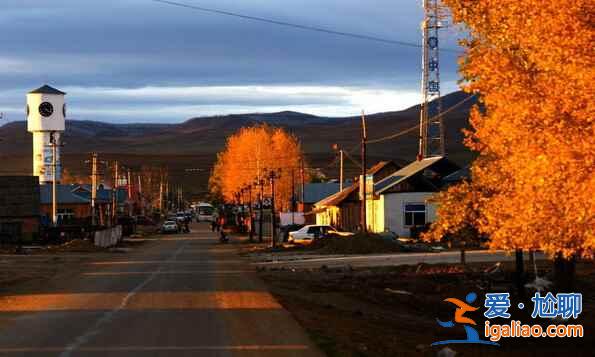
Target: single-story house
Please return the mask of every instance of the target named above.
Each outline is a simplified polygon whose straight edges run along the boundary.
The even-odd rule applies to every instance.
[[[56,184],[58,222],[67,222],[87,220],[91,217],[91,193],[92,189],[91,185],[83,184]],[[105,224],[107,218],[110,215],[112,202],[112,189],[106,189],[101,184],[97,190],[95,203],[96,209],[96,215],[99,224]],[[40,185],[40,210],[43,221],[47,224],[51,223],[52,205],[52,185]],[[118,206],[121,206],[125,199],[125,191],[118,189]]]
[[[369,231],[377,233],[388,231],[393,232],[400,236],[410,237],[412,228],[420,228],[435,220],[436,206],[428,200],[444,185],[443,179],[449,175],[456,172],[461,168],[444,157],[431,157],[415,161],[381,180],[373,182],[374,194],[367,197],[367,225]]]
[[[36,239],[39,234],[40,219],[39,214],[39,208],[40,188],[38,176],[0,176],[0,243],[15,243],[21,241],[30,241]]]
[[[314,206],[314,211],[316,214],[316,224],[327,224],[346,231],[356,231],[360,225],[361,209],[359,180],[341,191],[327,197],[317,202]],[[374,180],[381,180],[399,169],[399,167],[393,161],[382,161],[367,170],[367,174],[372,176]]]

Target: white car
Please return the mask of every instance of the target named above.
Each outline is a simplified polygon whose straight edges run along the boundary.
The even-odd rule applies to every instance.
[[[162,234],[171,233],[179,233],[180,231],[180,229],[178,223],[174,221],[165,221],[162,226],[161,228],[161,232]]]
[[[330,234],[342,236],[348,236],[353,235],[353,233],[347,232],[342,232],[329,225],[307,225],[296,231],[289,232],[288,242],[295,244],[310,244],[314,239],[318,238],[322,238]]]

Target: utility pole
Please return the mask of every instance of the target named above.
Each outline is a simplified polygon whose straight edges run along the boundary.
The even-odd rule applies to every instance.
[[[272,247],[274,248],[276,245],[276,224],[275,201],[275,179],[278,179],[280,177],[275,171],[271,170],[269,174],[270,185],[271,191],[271,225],[272,233],[271,231]]]
[[[96,226],[96,205],[97,183],[97,153],[92,153],[92,179],[91,206],[91,210],[92,226]]]
[[[118,189],[119,167],[117,159],[114,163],[113,181],[112,194],[112,225],[115,225],[116,221],[117,213]]]
[[[170,209],[170,190],[169,177],[167,173],[166,174],[165,186],[166,192],[165,194],[166,198],[166,202],[165,208],[168,213]]]
[[[183,186],[181,184],[179,187],[179,204],[180,210],[184,210],[183,190]]]
[[[159,205],[159,212],[162,216],[163,212],[163,196],[164,192],[163,187],[164,182],[163,181],[163,173],[164,172],[160,171],[160,175],[159,192],[159,201],[158,199]]]
[[[344,153],[342,148],[340,151],[340,179],[339,177],[340,183],[340,191],[343,191],[344,185]]]
[[[295,208],[296,204],[295,195],[295,179],[294,175],[295,175],[294,169],[292,166],[291,173],[291,210],[292,224],[295,224]]]
[[[304,210],[305,189],[305,177],[304,160],[305,159],[301,158],[300,163],[300,174],[301,186],[300,199],[302,203],[302,210]]]
[[[55,136],[55,132],[52,131],[50,134],[50,144],[52,148],[52,224],[55,228],[57,225],[57,175],[56,177],[57,171],[57,157],[56,159],[57,151],[57,146],[58,144]]]
[[[129,216],[132,216],[132,190],[131,171],[129,168],[127,171],[127,184],[128,196]]]
[[[263,241],[263,214],[264,216],[263,209],[264,211],[263,207],[264,185],[264,179],[258,178],[257,180],[257,184],[258,184],[260,188],[259,197],[259,236],[258,234],[259,242],[262,243]]]
[[[142,185],[141,174],[139,174],[138,176],[137,174],[138,185],[138,189],[139,203],[141,207],[141,215],[144,216],[145,214],[144,199],[142,191]]]
[[[361,203],[361,218],[360,216],[361,222],[360,221],[362,232],[367,232],[367,227],[366,194],[366,147],[367,135],[365,119],[364,111],[362,109],[361,122],[362,126],[361,139],[361,150],[362,172],[360,182],[360,191],[362,192]]]
[[[253,243],[254,229],[254,218],[253,213],[252,192],[252,185],[247,185],[249,197],[248,203],[249,205],[250,225],[249,234],[249,241]]]
[[[342,191],[344,188],[344,183],[343,185],[344,177],[344,152],[342,148],[340,148],[338,144],[334,144],[333,147],[334,151],[339,151],[340,163],[339,183],[340,185],[339,191]]]

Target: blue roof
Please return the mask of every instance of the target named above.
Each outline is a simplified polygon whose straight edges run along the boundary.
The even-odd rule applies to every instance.
[[[57,199],[58,203],[67,204],[90,204],[91,196],[90,185],[66,184],[58,184],[56,187]],[[52,201],[52,184],[40,185],[40,204],[50,204]],[[112,189],[104,189],[102,188],[97,190],[97,194],[96,198],[98,202],[111,202]],[[125,189],[119,188],[117,192],[118,202],[124,202],[127,196]]]
[[[341,184],[337,183],[311,183],[305,184],[304,191],[304,203],[315,203],[321,200],[338,192]]]

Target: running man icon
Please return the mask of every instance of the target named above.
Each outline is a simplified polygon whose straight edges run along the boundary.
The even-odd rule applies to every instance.
[[[452,321],[443,322],[437,319],[437,323],[442,327],[449,328],[455,326],[455,323],[463,325],[466,333],[466,339],[462,340],[445,340],[432,343],[432,346],[438,345],[455,344],[465,343],[476,344],[482,344],[499,346],[499,344],[492,341],[480,339],[477,330],[469,325],[476,325],[476,322],[472,319],[465,316],[465,313],[475,311],[479,309],[470,305],[477,299],[477,293],[471,292],[465,298],[466,302],[460,300],[456,298],[448,298],[443,300],[457,306],[454,316],[454,323]]]

